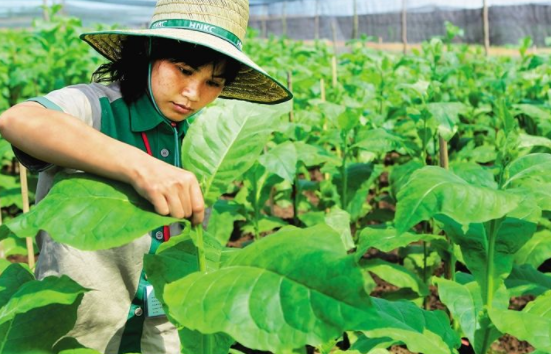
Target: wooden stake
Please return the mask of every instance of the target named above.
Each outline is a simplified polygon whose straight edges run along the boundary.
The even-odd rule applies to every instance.
[[[321,78],[320,81],[320,92],[321,100],[322,102],[326,102],[326,97],[325,82],[323,78]],[[324,131],[327,131],[328,127],[327,126],[327,121],[326,117],[324,117],[323,128]],[[324,173],[324,178],[325,180],[329,180],[330,178],[330,174],[328,173]],[[327,214],[329,211],[330,210],[326,210]]]
[[[287,35],[287,29],[286,12],[286,1],[284,1],[282,7],[282,18],[283,36],[286,37]]]
[[[333,44],[334,54],[336,57],[337,53],[337,42],[336,25],[336,21],[334,18],[331,23],[332,34],[333,38]]]
[[[293,85],[292,78],[292,74],[289,70],[289,72],[287,72],[287,83],[289,91],[293,92]],[[294,120],[294,115],[293,106],[291,103],[291,109],[289,113],[289,121],[292,123]]]
[[[439,138],[439,162],[441,167],[447,170],[449,169],[449,165],[448,148],[447,142],[440,135]]]
[[[408,43],[407,42],[407,0],[403,0],[402,19],[402,31],[403,51],[404,56],[407,52]]]
[[[333,56],[332,59],[332,85],[334,88],[336,87],[338,82],[337,71],[337,60],[336,56]]]
[[[20,175],[21,185],[21,191],[23,207],[23,213],[27,213],[29,210],[29,197],[27,177],[27,169],[23,165],[19,164]],[[27,236],[26,240],[28,255],[28,260],[29,268],[34,269],[35,264],[34,249],[33,242],[33,238]]]
[[[489,53],[490,42],[489,25],[489,17],[487,0],[483,0],[483,20],[484,40],[484,45],[486,57]]]
[[[326,95],[325,86],[325,82],[323,78],[321,78],[320,81],[320,97],[323,102],[326,102]]]
[[[319,12],[319,0],[316,0],[315,7],[315,40],[319,40],[320,19]]]
[[[357,39],[358,37],[359,26],[359,22],[357,8],[357,0],[353,0],[353,28],[352,39]]]
[[[269,18],[268,13],[268,9],[267,5],[264,5],[264,15],[262,18],[262,32],[263,38],[267,38],[267,19]]]
[[[43,17],[45,21],[49,22],[48,4],[47,0],[43,0]]]

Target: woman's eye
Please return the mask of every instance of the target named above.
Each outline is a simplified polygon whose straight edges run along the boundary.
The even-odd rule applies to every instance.
[[[215,87],[217,88],[222,87],[222,83],[217,82],[213,81],[209,81],[208,83],[211,87]]]
[[[182,74],[186,75],[187,76],[192,75],[192,71],[186,68],[180,67],[178,67],[178,68]]]

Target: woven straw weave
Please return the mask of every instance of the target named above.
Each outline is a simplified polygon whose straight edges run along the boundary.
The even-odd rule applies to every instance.
[[[205,46],[215,50],[235,59],[243,64],[234,82],[224,87],[220,97],[260,103],[277,103],[289,100],[293,97],[286,88],[268,75],[247,56],[228,41],[210,34],[185,29],[165,28],[158,28],[154,29],[132,30],[121,30],[87,33],[80,36],[101,54],[110,60],[117,60],[120,56],[121,42],[128,36],[149,36],[169,38]],[[158,21],[172,19],[183,19],[203,22],[220,27],[234,34],[242,41],[245,37],[249,15],[248,0],[158,0],[151,23]]]

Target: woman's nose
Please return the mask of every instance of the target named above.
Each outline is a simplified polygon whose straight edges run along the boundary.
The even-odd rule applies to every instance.
[[[199,101],[200,97],[200,90],[201,88],[199,80],[194,80],[192,79],[187,81],[182,92],[182,95],[186,97],[191,101],[195,101],[193,102]]]

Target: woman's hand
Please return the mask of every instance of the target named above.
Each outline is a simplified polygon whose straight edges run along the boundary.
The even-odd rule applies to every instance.
[[[140,195],[152,203],[157,213],[164,215],[169,215],[176,218],[188,218],[195,225],[202,223],[204,216],[205,208],[203,196],[197,179],[193,173],[171,165],[148,156],[148,162],[137,167],[135,175],[130,181],[130,183]]]

